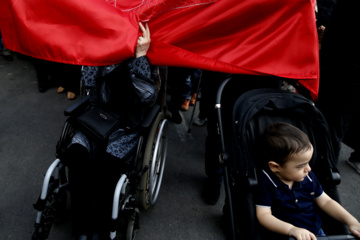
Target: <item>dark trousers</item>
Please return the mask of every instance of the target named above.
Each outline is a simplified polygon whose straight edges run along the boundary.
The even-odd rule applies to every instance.
[[[86,148],[78,144],[74,144],[67,149],[66,158],[69,168],[69,177],[73,218],[73,231],[74,235],[97,233],[103,234],[110,231],[110,224],[114,191],[118,180],[127,167],[123,161],[105,153],[97,156],[95,158],[90,155]]]
[[[360,52],[360,38],[358,34],[352,30],[356,28],[360,18],[358,12],[360,5],[359,1],[343,0],[337,2],[334,8],[332,16],[327,24],[324,36],[322,40],[322,45],[320,53],[320,87],[317,105],[320,110],[325,116],[330,128],[334,150],[337,162],[341,147],[341,142],[347,134],[352,135],[348,130],[352,123],[352,118],[356,116],[359,110],[360,78],[360,62],[359,58]],[[350,140],[347,137],[346,141]]]
[[[80,87],[81,71],[81,66],[77,65],[73,65],[48,61],[39,59],[33,59],[33,64],[35,68],[37,76],[38,84],[46,88],[56,84],[63,87],[68,91],[74,92],[78,95]]]
[[[183,94],[186,90],[186,78],[190,75],[191,75],[194,70],[194,69],[189,68],[173,67],[169,67],[168,70],[167,83],[169,84],[170,90],[170,94],[171,98],[169,104],[169,110],[172,114],[173,113],[179,110],[183,98]]]

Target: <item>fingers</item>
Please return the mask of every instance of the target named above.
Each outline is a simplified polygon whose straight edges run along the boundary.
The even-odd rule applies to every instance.
[[[139,26],[142,32],[142,36],[145,38],[150,38],[150,32],[149,27],[147,23],[146,23],[144,28],[144,25],[140,22],[139,21]]]
[[[358,230],[354,228],[351,227],[349,228],[351,233],[356,236],[359,237],[360,237],[360,230]]]
[[[140,22],[139,21],[139,26],[142,32],[142,36],[139,36],[137,41],[137,45],[135,51],[135,57],[137,58],[146,55],[148,50],[149,50],[151,40],[150,37],[150,31],[147,23],[145,26]]]
[[[139,26],[142,32],[144,33],[146,30],[142,23],[140,22],[139,21]]]
[[[314,235],[299,235],[301,236],[297,236],[296,239],[299,240],[317,240],[317,237]]]
[[[317,237],[312,233],[310,234],[311,240],[317,240]]]
[[[309,231],[305,229],[294,227],[294,228],[290,230],[289,235],[295,237],[296,239],[297,240],[315,240],[317,239],[315,235]]]
[[[146,23],[144,28],[144,25],[140,22],[139,21],[139,26],[141,30],[143,35],[141,36],[146,39],[150,39],[150,31],[147,23]]]

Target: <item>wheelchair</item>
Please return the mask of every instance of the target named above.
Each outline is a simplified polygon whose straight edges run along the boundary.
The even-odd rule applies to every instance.
[[[139,208],[146,210],[156,203],[161,185],[165,165],[167,149],[167,139],[166,135],[168,123],[165,117],[166,73],[166,68],[160,74],[162,83],[158,95],[157,101],[149,110],[141,125],[141,135],[138,141],[136,152],[130,159],[131,168],[121,175],[114,190],[111,218],[111,222],[110,231],[107,239],[122,239],[131,240],[135,239],[136,232],[139,228]],[[60,138],[56,146],[56,159],[49,167],[45,175],[40,195],[37,201],[33,206],[37,212],[35,223],[35,230],[32,236],[32,240],[42,240],[48,238],[53,224],[56,220],[62,217],[68,207],[71,203],[69,196],[71,182],[69,182],[67,165],[63,161],[65,151],[70,142],[73,135],[76,124],[76,117],[85,110],[89,102],[89,96],[84,96],[78,101],[66,109],[63,113],[68,117],[63,127]]]
[[[218,89],[215,108],[217,116],[218,138],[220,149],[219,158],[224,170],[224,180],[226,195],[226,201],[223,209],[225,220],[229,227],[229,239],[263,240],[268,239],[294,239],[287,236],[273,236],[259,225],[256,216],[254,198],[255,189],[258,184],[257,176],[263,165],[262,159],[262,152],[259,148],[259,139],[266,127],[275,122],[285,122],[295,125],[308,135],[314,147],[314,153],[310,165],[322,185],[325,192],[336,201],[341,202],[336,186],[340,183],[341,179],[339,172],[335,166],[329,130],[325,119],[322,114],[311,100],[298,92],[285,91],[278,88],[266,88],[262,87],[254,89],[243,87],[236,87],[235,79],[229,78],[224,80]],[[328,236],[317,239],[358,239],[351,235],[343,224],[320,212],[323,223],[322,227]]]

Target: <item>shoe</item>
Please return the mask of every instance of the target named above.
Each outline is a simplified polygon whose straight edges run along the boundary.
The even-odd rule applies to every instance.
[[[13,61],[14,59],[12,55],[3,55],[3,58],[8,61]]]
[[[68,91],[67,94],[67,99],[70,100],[74,100],[76,98],[76,94],[73,92]]]
[[[203,193],[203,197],[206,204],[210,205],[214,205],[218,202],[220,195],[221,185],[222,184],[217,181],[211,180],[208,179],[205,186]]]
[[[57,93],[59,94],[64,92],[65,90],[66,89],[61,86],[60,85],[57,89]]]
[[[75,237],[75,240],[88,240],[88,238],[86,234],[82,234],[82,235]]]
[[[207,118],[203,119],[198,118],[194,120],[193,124],[196,126],[204,126],[207,122]]]
[[[38,86],[38,91],[42,93],[43,93],[44,91],[45,93],[48,88],[47,84],[43,83],[39,83]]]
[[[190,102],[190,106],[194,106],[196,101],[197,94],[195,93],[194,93],[191,98]]]
[[[92,236],[91,240],[99,240],[104,239],[106,238],[102,238],[99,234],[95,233],[93,233]]]
[[[14,59],[12,51],[4,47],[3,48],[1,52],[0,50],[0,54],[2,51],[3,58],[8,61],[13,61]]]
[[[182,99],[182,103],[180,107],[181,110],[186,111],[189,109],[190,100],[188,100],[184,99],[183,101]]]
[[[360,174],[360,161],[351,161],[350,159],[348,160],[347,161],[347,162],[350,166],[354,168],[356,172]]]
[[[179,112],[178,110],[175,111],[170,114],[172,114],[171,118],[169,118],[170,121],[176,124],[180,124],[182,121],[182,117]]]

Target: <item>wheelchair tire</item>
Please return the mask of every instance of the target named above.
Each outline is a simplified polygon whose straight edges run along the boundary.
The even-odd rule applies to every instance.
[[[145,149],[143,163],[143,169],[148,165],[148,169],[142,176],[140,188],[140,204],[144,209],[148,209],[152,205],[154,205],[157,199],[161,184],[166,159],[167,145],[166,131],[167,123],[164,113],[160,112],[154,121],[150,130]]]
[[[60,138],[56,146],[56,157],[58,158],[62,158],[74,134],[73,123],[74,120],[70,118],[68,118],[65,122],[61,133]]]
[[[67,179],[67,174],[66,167],[62,163],[58,163],[58,159],[54,162],[56,165],[55,169],[56,167],[59,171],[57,175],[60,178],[56,178],[52,175],[46,182],[48,183],[46,193],[46,198],[39,198],[36,204],[34,204],[34,208],[38,211],[38,215],[37,219],[35,223],[35,230],[32,236],[32,240],[44,240],[48,238],[52,226],[54,222],[64,218],[67,211],[67,207],[69,200],[67,187],[68,185]],[[48,172],[52,174],[54,171]]]
[[[136,209],[134,214],[130,216],[129,217],[127,225],[126,233],[126,237],[125,240],[134,240],[136,237],[136,232],[138,228],[138,221],[139,213],[138,209]]]

